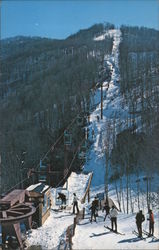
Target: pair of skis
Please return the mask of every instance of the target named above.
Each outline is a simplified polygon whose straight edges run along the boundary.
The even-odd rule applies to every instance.
[[[149,237],[150,237],[154,240],[158,240],[157,241],[159,240],[156,236],[150,235],[147,231],[143,230],[143,234],[147,236],[146,238],[145,237],[140,237],[140,239],[145,240],[147,240],[145,239]],[[139,237],[139,236],[138,232],[134,230],[133,232],[132,230],[132,233]]]
[[[104,227],[111,231],[112,232],[113,232],[120,235],[126,235],[123,233],[121,233],[117,231],[112,230],[110,227],[104,225]]]
[[[147,231],[143,230],[143,234],[144,234],[148,237],[153,237],[151,238],[158,241],[159,240],[156,236],[150,235],[149,234]],[[126,234],[116,231],[113,230],[109,227],[104,225],[104,227],[111,231],[112,232],[113,232],[120,235],[124,235]],[[139,236],[138,232],[134,230],[134,231],[131,232],[136,235],[138,238]],[[140,236],[140,239],[146,241],[146,238],[142,236],[141,238]]]
[[[146,241],[146,238],[142,236],[143,237],[139,237],[139,235],[137,231],[133,230],[132,233],[134,234],[142,240]]]
[[[155,240],[159,240],[156,236],[148,234],[150,233],[148,232],[144,230],[143,229],[143,233],[148,237],[150,237]]]

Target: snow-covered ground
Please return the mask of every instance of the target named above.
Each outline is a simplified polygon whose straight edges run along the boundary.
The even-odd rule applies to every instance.
[[[27,240],[27,245],[30,246],[38,246],[38,245],[42,247],[42,249],[50,249],[50,250],[58,246],[61,240],[65,238],[65,233],[68,226],[72,224],[73,220],[73,218],[72,214],[68,211],[62,211],[57,212],[53,210],[51,210],[50,216],[46,221],[43,226],[38,228],[39,229],[32,229],[32,232],[28,235]]]
[[[118,64],[119,46],[121,38],[120,30],[111,30],[110,32],[95,38],[96,41],[104,40],[106,35],[113,36],[114,40],[112,54],[104,57],[112,72],[111,80],[109,84],[109,88],[107,88],[108,84],[107,82],[103,82],[105,99],[103,105],[103,119],[98,122],[96,117],[100,115],[100,92],[99,88],[96,92],[93,100],[94,104],[98,104],[94,112],[91,113],[90,119],[91,123],[89,127],[90,135],[93,128],[95,132],[95,136],[92,139],[94,142],[88,157],[89,158],[84,169],[89,171],[93,171],[93,177],[91,191],[92,200],[97,193],[104,192],[105,164],[105,158],[103,152],[103,134],[106,129],[105,125],[106,121],[112,121],[116,116],[116,119],[120,118],[120,123],[122,123],[121,129],[125,128],[124,119],[129,116],[128,111],[128,107],[123,108],[122,103],[123,99],[120,93],[118,82],[120,78]],[[118,235],[110,231],[103,226],[105,224],[110,226],[110,221],[108,218],[104,224],[104,215],[100,211],[97,223],[93,222],[91,225],[89,220],[90,216],[88,207],[86,210],[87,211],[86,218],[77,225],[75,235],[73,238],[73,249],[159,249],[159,241],[152,241],[152,238],[148,238],[144,241],[137,238],[132,232],[136,228],[135,219],[136,212],[138,211],[137,200],[138,202],[136,182],[137,177],[131,174],[130,178],[131,188],[129,188],[129,198],[132,197],[132,201],[129,205],[129,214],[121,212],[118,216],[118,231],[126,234],[124,235]],[[159,223],[158,196],[157,192],[159,189],[158,180],[158,176],[155,176],[153,180],[153,190],[151,190],[152,206],[155,217],[155,235],[159,238]],[[147,218],[146,195],[146,184],[143,179],[142,173],[140,176],[141,181],[140,184],[140,207]],[[114,183],[109,185],[109,196],[116,204],[118,207],[117,196]],[[126,209],[126,177],[122,177],[123,193],[123,198],[121,206],[123,212],[125,206]],[[143,224],[143,228],[148,231],[148,222],[146,219]],[[120,185],[118,180],[117,182],[118,190]]]
[[[108,35],[114,38],[112,53],[111,55],[105,55],[105,60],[112,71],[111,80],[109,84],[105,81],[103,84],[103,94],[104,98],[103,107],[103,119],[97,120],[97,116],[100,116],[100,88],[95,91],[92,102],[95,106],[95,110],[90,114],[90,123],[89,127],[90,133],[88,138],[94,141],[88,154],[84,170],[89,172],[93,172],[93,176],[91,188],[91,201],[96,194],[104,192],[105,172],[105,161],[103,141],[104,134],[106,130],[106,122],[109,121],[113,122],[114,117],[120,120],[115,127],[117,133],[119,124],[121,129],[125,128],[124,119],[129,116],[128,111],[128,107],[122,105],[123,99],[120,93],[119,84],[119,79],[120,79],[118,62],[119,46],[121,39],[121,34],[120,30],[110,30],[110,31],[94,39],[97,41],[104,40],[106,35]],[[148,238],[144,241],[137,238],[132,232],[136,228],[135,221],[135,215],[138,210],[138,198],[137,193],[136,174],[130,176],[130,181],[131,185],[129,189],[129,198],[131,195],[131,203],[129,203],[129,214],[123,213],[125,207],[126,209],[126,177],[122,177],[123,193],[122,192],[123,198],[121,202],[121,206],[122,212],[119,213],[118,218],[118,231],[126,234],[124,235],[118,235],[110,231],[103,226],[105,224],[110,226],[110,220],[108,219],[104,222],[104,215],[100,210],[97,223],[93,222],[92,225],[89,220],[90,216],[89,208],[91,203],[86,202],[85,206],[86,210],[86,215],[84,220],[80,221],[79,225],[77,225],[73,239],[73,249],[159,249],[159,242],[154,241],[150,238]],[[75,191],[79,199],[79,207],[81,208],[84,206],[80,202],[83,196],[89,179],[89,175],[72,173],[68,180],[68,209],[62,212],[55,211],[53,206],[51,211],[51,215],[42,227],[36,230],[32,230],[32,232],[28,238],[29,245],[41,245],[43,249],[52,249],[58,245],[60,240],[65,238],[66,231],[67,227],[73,223],[74,216],[71,213],[72,195]],[[151,195],[153,209],[155,217],[155,235],[159,238],[159,217],[158,200],[159,196],[157,193],[159,189],[158,180],[158,176],[154,176]],[[146,202],[146,184],[143,179],[145,174],[140,173],[140,207],[146,216],[147,211]],[[109,197],[112,198],[116,205],[118,206],[116,189],[115,188],[115,183],[109,184]],[[142,227],[148,231],[148,222],[146,219]],[[53,188],[52,192],[53,200],[57,192],[56,192]],[[117,181],[118,190],[120,186],[119,181]],[[94,136],[92,136],[91,130],[95,132]]]
[[[113,119],[116,118],[116,125],[118,120],[120,117],[120,122],[121,126],[120,129],[125,126],[124,122],[126,117],[128,117],[128,107],[122,107],[122,102],[123,98],[120,93],[119,84],[117,80],[119,80],[119,66],[118,64],[119,46],[121,38],[121,34],[120,30],[111,30],[102,36],[109,35],[114,38],[112,51],[112,55],[105,55],[105,60],[108,66],[112,71],[111,80],[109,84],[107,81],[103,82],[103,94],[104,98],[103,105],[103,119],[98,122],[97,120],[97,116],[101,117],[100,116],[101,109],[100,98],[100,89],[97,89],[95,93],[93,103],[98,104],[95,109],[90,116],[91,123],[89,127],[90,131],[90,136],[92,129],[95,131],[95,135],[93,147],[89,155],[89,160],[85,166],[85,170],[93,171],[94,177],[92,181],[92,186],[97,185],[104,184],[105,180],[104,181],[105,175],[105,161],[103,155],[104,146],[103,145],[103,136],[106,130],[106,121],[111,121],[113,124]],[[98,42],[98,37],[96,39]],[[118,128],[116,126],[116,131]],[[122,123],[123,120],[123,125]]]
[[[124,235],[115,234],[103,226],[106,225],[110,227],[111,227],[110,222],[109,218],[108,220],[107,218],[105,222],[103,222],[103,214],[104,213],[100,212],[96,222],[90,224],[89,218],[91,217],[87,216],[86,215],[86,219],[82,221],[77,225],[76,229],[76,233],[74,237],[73,238],[73,249],[114,249],[159,249],[159,241],[152,240],[152,238],[147,238],[146,241],[140,239],[135,236],[132,232],[136,227],[135,222],[135,214],[128,214],[128,215],[121,213],[118,216],[118,231],[126,234]],[[148,225],[147,220],[143,225],[143,229],[148,229]],[[159,219],[159,216],[158,218],[155,219]]]
[[[43,226],[37,229],[32,229],[32,231],[28,236],[27,240],[28,246],[35,246],[39,245],[43,247],[41,248],[47,249],[51,249],[58,246],[61,240],[65,238],[66,232],[66,230],[68,226],[73,224],[73,220],[74,216],[72,213],[72,205],[73,193],[76,193],[77,197],[78,197],[79,201],[78,200],[79,209],[83,209],[83,204],[81,204],[81,200],[83,197],[85,193],[87,186],[91,173],[81,173],[79,174],[72,172],[68,179],[68,183],[63,186],[68,186],[67,190],[61,189],[63,188],[53,189],[51,190],[52,200],[52,208],[50,214],[50,216],[44,224]],[[58,206],[56,203],[56,195],[61,191],[67,195],[68,194],[69,194],[67,198],[68,198],[67,204],[68,206],[66,210],[59,210],[60,204]]]
[[[111,232],[103,226],[107,226],[111,227],[110,219],[108,217],[104,223],[104,218],[105,212],[99,211],[99,215],[97,219],[97,223],[95,222],[90,223],[90,214],[89,209],[86,209],[86,214],[85,219],[81,221],[76,227],[76,232],[73,238],[73,249],[121,249],[159,249],[159,241],[151,238],[146,238],[146,235],[142,234],[147,240],[142,240],[136,237],[131,231],[137,230],[135,220],[136,212],[138,211],[137,202],[137,196],[135,188],[135,176],[132,175],[132,193],[133,207],[134,211],[132,211],[129,203],[129,214],[123,213],[123,203],[122,206],[122,212],[118,212],[117,225],[118,223],[118,231],[126,235],[121,235]],[[147,211],[145,185],[142,181],[141,186],[142,193],[141,191],[140,196],[140,208],[143,212],[145,216],[145,220],[142,226],[144,230],[148,231],[149,226],[149,222],[147,220],[148,216]],[[155,226],[154,235],[159,239],[159,210],[157,192],[153,192],[155,198],[153,203],[152,208],[154,212],[155,220]],[[91,188],[91,201],[95,197],[97,193],[101,193],[104,192],[104,185],[95,186]],[[115,189],[114,184],[109,186],[109,196],[115,203],[118,207],[117,197]],[[154,187],[157,191],[158,185],[158,175],[154,179]],[[124,196],[125,208],[126,206],[126,188],[124,185]],[[91,202],[87,205],[90,206]],[[125,180],[123,180],[125,186]]]

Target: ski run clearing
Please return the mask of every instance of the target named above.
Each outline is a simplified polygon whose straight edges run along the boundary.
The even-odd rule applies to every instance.
[[[137,205],[137,189],[135,181],[137,177],[134,175],[130,176],[131,187],[129,191],[131,195],[133,203],[129,207],[129,214],[122,212],[118,214],[117,222],[118,226],[118,231],[126,235],[115,234],[103,226],[110,226],[110,219],[107,218],[104,223],[104,213],[100,210],[97,218],[97,222],[90,223],[90,212],[89,208],[92,200],[97,193],[104,192],[105,160],[103,149],[103,141],[102,139],[105,132],[105,125],[106,121],[113,120],[114,114],[118,120],[119,116],[122,123],[128,115],[128,108],[122,106],[122,95],[121,97],[118,83],[119,79],[119,69],[118,64],[119,46],[121,39],[121,35],[120,30],[110,30],[110,31],[94,39],[97,41],[103,40],[108,35],[114,38],[112,53],[111,55],[105,55],[105,60],[112,71],[111,80],[108,87],[108,82],[103,82],[103,94],[104,98],[103,107],[103,120],[97,122],[97,116],[100,116],[100,89],[97,88],[92,99],[92,104],[96,107],[90,117],[90,123],[89,127],[90,133],[90,138],[93,142],[90,150],[88,153],[86,163],[84,167],[84,171],[93,172],[93,176],[91,188],[91,199],[90,203],[81,204],[81,200],[85,192],[89,178],[89,174],[80,173],[80,174],[72,173],[68,180],[68,196],[68,208],[62,211],[55,210],[55,207],[52,207],[50,216],[41,228],[31,230],[27,238],[28,244],[30,246],[41,246],[41,249],[58,249],[60,241],[66,237],[66,230],[69,225],[72,225],[74,216],[72,213],[72,205],[73,193],[75,192],[79,200],[79,207],[81,210],[85,206],[85,219],[80,221],[76,227],[75,234],[73,238],[73,242],[72,249],[159,249],[159,241],[145,235],[146,240],[139,239],[132,231],[136,230],[135,217],[138,210]],[[151,188],[152,208],[154,212],[155,220],[155,236],[159,239],[159,222],[158,193],[159,187],[158,180],[158,176],[154,176],[153,183],[153,188]],[[141,185],[140,199],[141,209],[147,218],[146,192],[146,186],[144,182],[144,174],[141,173],[140,178],[142,180]],[[118,207],[116,191],[114,184],[112,183],[109,187],[109,196],[115,203]],[[123,195],[123,201],[121,206],[123,212],[126,206],[126,178],[123,176],[123,186],[124,190]],[[148,231],[148,222],[146,218],[143,224],[143,229]],[[52,197],[55,201],[56,190],[52,188]],[[93,128],[95,133],[93,138],[91,132]],[[120,125],[124,129],[125,125],[124,122]],[[116,132],[118,132],[118,128],[116,128]],[[118,181],[116,186],[119,186]],[[33,247],[32,249],[37,249]]]

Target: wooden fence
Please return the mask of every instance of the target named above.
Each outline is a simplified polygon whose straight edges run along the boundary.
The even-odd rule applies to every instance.
[[[84,219],[85,215],[85,208],[82,208],[84,209],[79,211],[79,212],[74,218],[73,224],[69,226],[68,227],[66,231],[66,236],[65,240],[61,240],[59,245],[58,250],[72,250],[72,239],[75,233],[75,229],[77,224],[78,224],[80,220]],[[88,202],[90,198],[89,193],[91,183],[93,175],[93,172],[91,172],[89,179],[84,196],[82,197],[81,202],[82,204],[85,203],[87,195],[88,195]]]

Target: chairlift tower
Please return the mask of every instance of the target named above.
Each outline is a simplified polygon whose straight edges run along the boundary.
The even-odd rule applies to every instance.
[[[103,82],[101,80],[101,121],[103,118]]]
[[[64,133],[64,176],[65,178],[68,174],[68,151],[70,148],[72,144],[72,134],[67,130],[65,130]],[[67,188],[68,182],[67,184],[66,182],[66,190]]]

